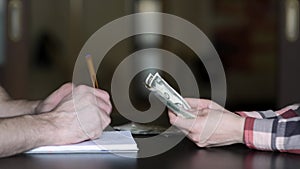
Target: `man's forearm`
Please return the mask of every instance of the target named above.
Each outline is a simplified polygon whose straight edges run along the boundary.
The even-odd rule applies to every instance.
[[[7,92],[0,86],[0,118],[8,117],[12,117],[29,114],[33,114],[35,113],[35,109],[37,106],[39,102],[40,101],[35,101],[19,100],[15,100],[11,99]]]
[[[35,113],[35,109],[39,103],[41,101],[36,101],[18,100],[3,100],[1,101],[0,102],[0,118],[9,117],[13,117],[22,115],[33,114]]]
[[[51,144],[49,141],[49,133],[54,132],[49,123],[50,122],[40,117],[44,115],[37,115],[33,116],[29,115],[22,116],[13,118],[4,119],[0,119],[0,132],[1,130],[0,139],[0,157],[3,157],[12,155],[26,151],[39,146],[47,145]]]

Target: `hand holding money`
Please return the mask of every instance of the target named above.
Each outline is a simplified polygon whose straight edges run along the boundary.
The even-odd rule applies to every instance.
[[[170,109],[169,114],[171,124],[176,126],[186,134],[193,141],[200,147],[205,147],[226,145],[230,144],[243,142],[243,125],[244,119],[232,113],[225,109],[221,106],[211,101],[200,99],[187,99],[187,101],[180,96],[164,79],[163,80],[157,72],[154,76],[150,73],[145,81],[147,88],[151,91]],[[239,124],[237,128],[235,124]],[[174,112],[177,116],[173,115]]]
[[[150,91],[154,92],[155,96],[156,96],[170,109],[177,115],[187,119],[191,119],[196,117],[196,115],[191,113],[191,107],[182,97],[182,96],[177,93],[157,72],[154,76],[150,72],[145,81],[146,86]]]
[[[178,128],[187,135],[187,137],[200,147],[211,147],[228,145],[236,143],[243,143],[244,130],[245,118],[240,116],[225,109],[225,108],[210,100],[200,99],[194,98],[190,98],[185,100],[191,105],[198,116],[194,119],[187,119],[176,116],[170,111],[168,113],[170,119],[170,123]]]

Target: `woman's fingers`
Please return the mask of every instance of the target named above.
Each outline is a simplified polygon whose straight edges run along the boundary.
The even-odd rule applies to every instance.
[[[198,132],[198,127],[200,127],[196,124],[201,123],[201,122],[204,118],[200,116],[196,116],[198,117],[194,119],[186,119],[182,117],[176,116],[173,112],[169,111],[168,114],[170,119],[170,123],[181,129],[185,130],[189,133],[194,132]],[[199,128],[200,131],[202,129],[200,128]]]

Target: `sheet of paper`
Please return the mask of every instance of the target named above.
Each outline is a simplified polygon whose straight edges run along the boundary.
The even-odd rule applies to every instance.
[[[136,152],[138,151],[138,147],[131,134],[129,131],[107,131],[103,132],[99,139],[87,141],[81,143],[68,145],[54,146],[45,146],[33,149],[25,153],[99,153],[118,152],[122,153],[123,151],[124,153],[131,152]]]

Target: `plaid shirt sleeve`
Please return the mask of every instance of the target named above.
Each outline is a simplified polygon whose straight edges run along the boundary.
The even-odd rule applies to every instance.
[[[247,146],[251,148],[263,150],[268,150],[286,152],[296,153],[300,154],[300,110],[299,105],[293,105],[284,108],[278,111],[272,111],[270,110],[262,112],[237,112],[240,116],[246,117],[244,131],[244,141]]]

